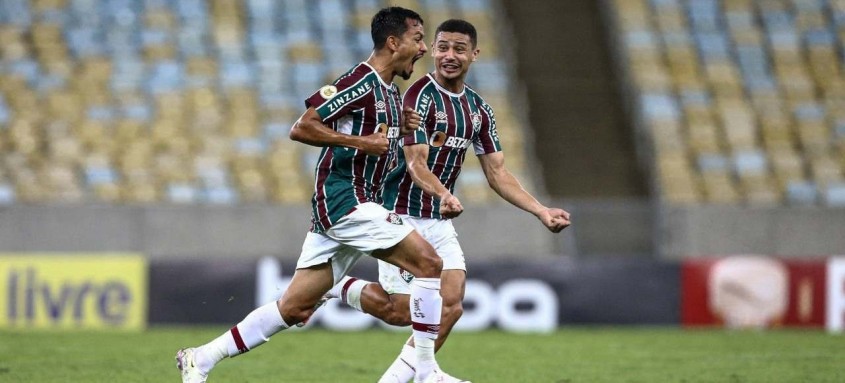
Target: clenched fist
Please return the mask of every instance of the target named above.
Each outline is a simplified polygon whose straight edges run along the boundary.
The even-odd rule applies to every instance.
[[[553,233],[557,233],[571,225],[570,214],[562,209],[556,208],[548,208],[539,214],[538,217],[545,226]]]
[[[361,146],[360,149],[364,151],[368,155],[379,156],[385,153],[389,150],[389,141],[384,133],[380,132],[377,132],[367,136],[362,136]]]
[[[401,129],[400,134],[405,135],[410,134],[420,127],[421,121],[421,116],[414,109],[410,107],[406,107],[403,111],[403,122],[401,125]]]

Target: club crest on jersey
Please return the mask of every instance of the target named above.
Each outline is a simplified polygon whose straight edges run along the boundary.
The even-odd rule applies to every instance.
[[[405,269],[399,268],[399,273],[400,277],[403,280],[407,283],[411,283],[415,276]]]
[[[388,214],[386,221],[392,224],[399,225],[403,225],[403,221],[402,220],[399,216],[398,214],[392,212]]]
[[[480,128],[481,124],[481,116],[478,112],[474,112],[472,113],[471,114],[471,119],[474,129],[477,130]]]
[[[321,87],[319,91],[320,96],[324,98],[325,99],[329,99],[333,97],[337,92],[337,88],[333,85],[326,85],[322,87]]]

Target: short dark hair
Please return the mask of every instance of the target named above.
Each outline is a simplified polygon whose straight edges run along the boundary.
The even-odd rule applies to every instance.
[[[442,32],[448,32],[465,34],[469,36],[473,48],[477,47],[477,32],[474,26],[468,21],[460,19],[450,19],[441,23],[438,27],[435,33],[435,40],[437,35]]]
[[[371,34],[374,46],[374,49],[381,49],[385,44],[388,37],[392,36],[401,37],[408,29],[406,22],[407,19],[416,20],[423,24],[423,19],[417,12],[405,8],[393,6],[381,9],[373,18],[371,22]]]

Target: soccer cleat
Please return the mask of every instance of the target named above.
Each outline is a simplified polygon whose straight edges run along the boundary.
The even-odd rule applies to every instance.
[[[454,377],[442,371],[438,368],[433,371],[427,378],[421,381],[414,379],[414,383],[472,383],[467,380],[462,380]]]
[[[207,374],[200,371],[200,370],[195,364],[194,351],[196,350],[192,348],[187,348],[185,349],[180,349],[176,355],[177,368],[180,370],[183,383],[205,383],[207,379]]]

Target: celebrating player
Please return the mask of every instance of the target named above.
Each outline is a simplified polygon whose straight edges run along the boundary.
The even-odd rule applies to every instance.
[[[231,329],[205,345],[179,350],[176,357],[183,382],[205,382],[209,371],[222,359],[246,352],[268,341],[270,336],[305,320],[313,313],[315,305],[328,290],[341,279],[361,256],[366,254],[410,271],[416,278],[410,287],[410,297],[420,303],[413,306],[414,341],[417,346],[415,382],[442,382],[443,378],[433,354],[441,315],[440,278],[442,262],[430,244],[394,213],[382,207],[382,185],[398,152],[402,112],[401,100],[397,86],[392,83],[395,76],[409,79],[415,62],[428,50],[424,42],[423,19],[413,11],[398,7],[391,7],[380,10],[371,21],[374,50],[367,61],[357,65],[330,85],[324,86],[305,101],[307,109],[291,129],[290,136],[293,140],[323,148],[316,169],[315,191],[312,200],[312,226],[305,239],[294,276],[281,299],[257,308]]]
[[[452,193],[467,150],[472,147],[478,158],[491,188],[510,203],[533,214],[551,231],[556,233],[570,225],[570,214],[563,209],[545,207],[525,190],[505,166],[492,109],[465,81],[470,66],[478,57],[477,34],[473,24],[463,20],[447,20],[437,28],[433,45],[434,71],[414,83],[404,95],[404,106],[413,108],[419,114],[413,119],[421,121],[421,127],[405,138],[399,167],[387,178],[385,189],[385,207],[395,210],[405,222],[416,228],[434,247],[444,263],[441,275],[443,307],[439,334],[434,347],[439,349],[462,314],[462,301],[465,289],[466,269],[463,253],[450,219],[459,215],[463,210],[461,203]],[[328,294],[329,298],[339,297],[349,305],[393,325],[417,325],[408,312],[409,301],[417,302],[410,289],[413,285],[413,272],[402,267],[379,261],[379,284],[345,276]],[[419,345],[412,336],[404,346],[400,354],[378,382],[406,382],[413,378],[415,369],[419,369],[415,356]],[[443,381],[464,382],[452,376]]]

